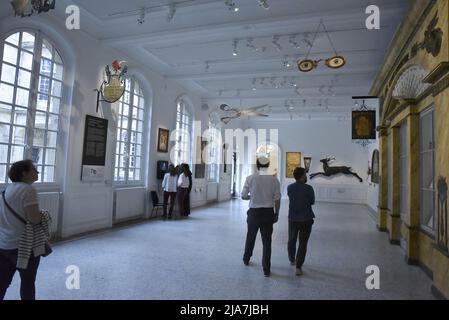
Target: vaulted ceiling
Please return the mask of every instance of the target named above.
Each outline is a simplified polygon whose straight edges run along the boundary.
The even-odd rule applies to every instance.
[[[365,24],[368,2],[359,0],[267,0],[270,9],[261,8],[258,0],[148,0],[57,0],[58,14],[65,14],[62,8],[73,2],[81,8],[82,29],[102,42],[123,52],[168,78],[176,81],[210,101],[225,101],[236,104],[253,105],[269,103],[275,112],[286,114],[308,108],[314,113],[346,113],[352,106],[351,95],[367,95],[376,73],[381,65],[388,46],[411,1],[407,0],[375,0],[381,11],[381,30],[367,30]],[[295,61],[306,58],[321,18],[326,27],[338,53],[346,57],[347,63],[343,68],[335,70],[326,67],[322,61],[318,68],[308,73],[299,72]],[[310,58],[323,60],[335,55],[330,42],[321,28],[311,49]],[[170,4],[174,4],[175,11],[172,20],[169,19]],[[239,11],[229,10],[227,3],[235,3]],[[2,4],[1,13],[6,4]],[[237,55],[233,55],[234,47]]]

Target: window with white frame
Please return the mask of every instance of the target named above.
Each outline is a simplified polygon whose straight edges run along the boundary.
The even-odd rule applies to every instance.
[[[183,99],[180,99],[177,104],[176,123],[176,131],[177,135],[173,153],[174,157],[173,162],[175,165],[179,165],[182,163],[186,163],[191,165],[191,151],[192,123],[192,116],[186,103]]]
[[[63,83],[63,75],[64,67],[62,59],[56,48],[38,32],[17,32],[6,38],[2,44],[0,72],[0,183],[8,183],[7,173],[12,163],[25,159],[33,159],[40,173],[38,182],[45,183],[56,182],[56,153]]]
[[[220,131],[212,126],[212,125],[209,121],[209,125],[208,148],[207,146],[208,153],[207,157],[208,157],[207,173],[208,181],[211,182],[218,182],[219,177],[220,149],[221,146]]]
[[[115,164],[114,179],[116,183],[133,184],[142,182],[143,146],[143,142],[145,111],[145,102],[144,95],[137,80],[133,78],[127,78],[125,81],[125,91],[122,97],[119,101],[119,112],[117,128],[117,137],[115,157]]]
[[[435,232],[436,220],[435,200],[436,196],[435,179],[435,128],[434,109],[433,107],[421,113],[420,120],[420,169],[421,173],[420,186],[421,191],[420,196],[421,203],[420,208],[420,223],[422,228],[427,231],[433,233]]]

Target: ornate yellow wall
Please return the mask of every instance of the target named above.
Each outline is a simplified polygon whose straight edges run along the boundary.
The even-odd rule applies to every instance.
[[[449,46],[449,0],[415,0],[412,5],[397,34],[372,87],[371,94],[380,97],[382,114],[379,130],[381,139],[380,156],[381,177],[379,205],[379,230],[386,229],[393,244],[402,237],[406,243],[405,255],[409,264],[419,264],[433,276],[434,290],[449,299],[449,254],[446,248],[439,247],[437,238],[438,227],[434,235],[422,230],[420,224],[420,181],[419,114],[430,106],[434,106],[436,139],[435,154],[435,189],[440,176],[449,179]],[[402,221],[397,208],[400,202],[398,166],[399,154],[398,126],[405,121],[408,123],[407,138],[409,164],[407,168],[409,191],[409,210]],[[416,96],[397,96],[404,76],[412,66],[418,66],[425,74],[423,82],[429,86],[421,89]],[[388,175],[393,175],[393,208],[387,208],[388,196],[387,191]],[[387,158],[388,142],[393,140],[393,172],[388,172]],[[438,189],[434,208],[438,211]],[[441,36],[440,41],[434,41]],[[393,139],[388,138],[392,133]],[[439,228],[443,228],[440,223]]]

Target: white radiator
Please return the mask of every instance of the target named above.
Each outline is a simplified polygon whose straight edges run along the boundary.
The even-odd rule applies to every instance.
[[[59,192],[49,192],[45,193],[40,193],[38,194],[39,200],[39,204],[41,209],[48,210],[52,219],[51,230],[51,232],[52,236],[56,235],[58,226],[59,208],[59,204],[60,200],[59,196]]]
[[[115,189],[115,221],[118,221],[145,215],[145,200],[146,188],[126,188],[122,189]]]

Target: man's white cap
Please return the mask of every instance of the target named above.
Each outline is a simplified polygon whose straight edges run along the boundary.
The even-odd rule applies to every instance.
[[[270,162],[269,158],[268,158],[264,156],[261,156],[257,158],[258,161],[260,165],[264,166],[270,163]]]

